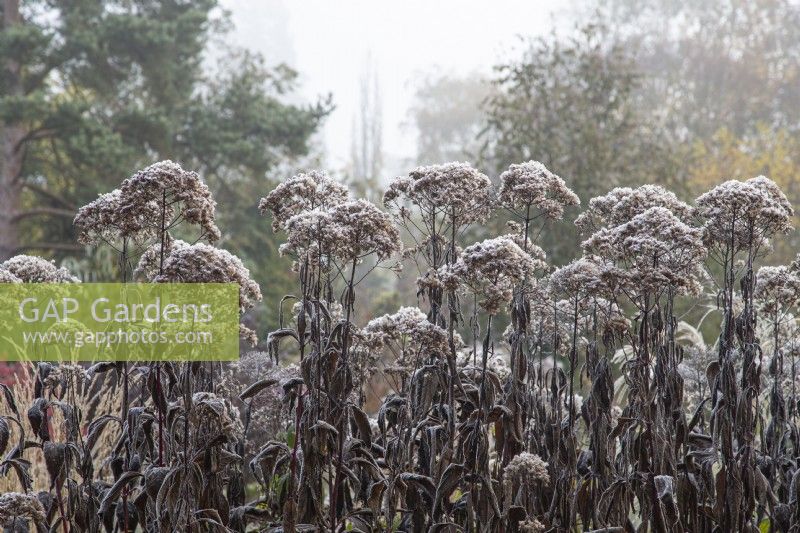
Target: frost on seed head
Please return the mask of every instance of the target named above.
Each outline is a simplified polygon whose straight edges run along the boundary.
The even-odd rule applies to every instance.
[[[479,242],[465,248],[456,262],[442,267],[437,275],[447,289],[468,288],[482,298],[480,305],[488,313],[495,314],[512,299],[514,287],[524,280],[535,281],[536,274],[546,269],[543,252],[537,246],[533,254],[525,251],[508,235]]]
[[[792,228],[791,221],[794,211],[790,203],[777,185],[771,180],[762,175],[745,181],[730,180],[721,184],[697,198],[697,215],[703,221],[704,239],[709,246],[726,247],[733,246],[733,253],[752,245],[756,249],[769,244],[769,239],[772,235],[789,232]]]
[[[164,262],[163,273],[156,275],[152,280],[156,282],[209,283],[236,283],[240,286],[239,295],[240,312],[242,313],[251,308],[262,299],[261,292],[258,284],[251,279],[249,270],[244,266],[240,259],[227,251],[210,245],[200,243],[174,248]]]
[[[545,485],[549,484],[550,478],[548,470],[548,463],[542,460],[538,455],[527,452],[522,452],[511,459],[504,469],[504,474],[508,480],[514,480],[528,486],[534,486],[538,483]]]
[[[157,220],[150,222],[156,228],[162,213],[168,224],[172,224],[176,214],[183,221],[199,226],[203,233],[203,238],[212,244],[220,239],[220,232],[215,223],[215,214],[216,204],[207,186],[200,178],[196,172],[186,171],[179,165],[169,160],[156,163],[139,171],[123,182],[120,189],[120,217],[127,218],[136,217],[151,210],[154,203],[159,211]]]
[[[20,283],[23,281],[19,277],[14,274],[3,268],[0,268],[0,283]]]
[[[370,321],[363,330],[367,346],[372,349],[379,350],[389,345],[398,348],[404,353],[419,354],[425,357],[436,356],[442,357],[449,351],[448,334],[444,329],[428,321],[426,316],[418,307],[403,307],[393,314],[386,314]],[[456,335],[456,349],[462,344],[460,336]]]
[[[154,243],[145,250],[141,255],[133,274],[134,278],[146,281],[152,281],[159,273],[160,266],[162,259],[162,248],[160,243]],[[163,252],[163,259],[166,259],[172,251],[191,246],[185,241],[168,237],[164,243]]]
[[[39,257],[26,255],[17,255],[0,264],[0,272],[4,271],[23,282],[30,283],[76,283],[81,281],[73,275],[65,268],[56,266],[53,261],[49,261]],[[14,278],[4,275],[4,276],[13,281]]]
[[[511,165],[507,170],[500,175],[501,186],[499,192],[499,204],[510,209],[531,207],[537,209],[549,219],[562,219],[565,206],[575,206],[580,204],[579,198],[566,184],[564,180],[547,169],[544,164],[537,161],[529,161],[525,163]]]
[[[800,304],[800,276],[790,268],[785,266],[763,266],[757,272],[754,297],[758,304],[761,311],[769,315],[787,310]]]
[[[31,520],[41,527],[45,522],[45,512],[41,502],[34,494],[25,494],[17,492],[8,492],[0,495],[0,523],[6,525],[18,518],[23,518]]]
[[[132,239],[137,242],[143,242],[155,236],[155,227],[154,222],[159,219],[159,207],[155,200],[139,204],[139,209],[133,209],[123,210],[122,193],[120,189],[116,189],[109,193],[102,194],[95,200],[79,209],[74,219],[73,223],[78,231],[78,241],[83,244],[91,245],[103,242],[112,242],[126,238]]]
[[[323,171],[313,171],[298,174],[282,182],[271,192],[260,200],[258,208],[262,215],[271,214],[273,218],[272,226],[274,231],[285,230],[287,222],[292,218],[302,213],[318,209],[325,210],[349,200],[349,194],[346,187]]]
[[[693,210],[688,204],[679,200],[675,194],[658,185],[644,185],[637,188],[621,187],[615,188],[603,196],[596,197],[591,199],[586,210],[575,221],[576,226],[585,234],[589,234],[602,228],[610,228],[624,223],[654,207],[660,207],[668,210],[680,220],[686,221],[691,217]]]
[[[468,164],[459,162],[452,162],[444,164],[418,167],[410,172],[407,177],[399,177],[392,181],[383,198],[385,206],[395,211],[401,217],[407,217],[407,210],[402,206],[405,201],[417,206],[424,214],[433,211],[443,212],[446,216],[455,218],[459,225],[485,220],[491,212],[493,202],[491,182],[488,177]]]
[[[669,286],[679,292],[696,294],[700,287],[702,275],[698,267],[707,255],[702,239],[702,231],[683,222],[667,208],[657,206],[648,209],[619,225],[600,229],[582,243],[584,251],[607,259],[623,269],[624,279],[636,292],[650,291]]]
[[[611,291],[613,279],[618,273],[611,263],[597,256],[584,256],[552,272],[549,277],[550,290],[555,294],[564,295],[571,297],[581,298],[585,296],[597,296],[608,295]]]
[[[337,255],[345,259],[351,260],[375,253],[379,260],[385,260],[400,251],[401,245],[398,229],[393,225],[391,217],[366,200],[361,199],[340,204],[331,209],[332,222],[341,232],[341,240],[336,244]]]
[[[362,199],[342,203],[334,206],[329,209],[319,208],[301,212],[287,220],[284,227],[287,232],[287,242],[279,248],[282,254],[290,253],[296,257],[308,260],[312,265],[324,257],[332,257],[348,261],[359,260],[371,254],[376,254],[379,260],[384,260],[399,252],[401,248],[400,236],[389,215],[381,211],[371,203]]]
[[[519,529],[520,533],[543,533],[547,529],[537,518],[533,517],[519,523]]]
[[[503,382],[511,375],[511,369],[507,360],[501,353],[493,353],[487,355],[487,371],[492,372]],[[483,365],[479,354],[476,360],[476,355],[470,347],[466,347],[458,352],[456,360],[456,364],[457,368],[469,370],[473,372],[480,372]]]

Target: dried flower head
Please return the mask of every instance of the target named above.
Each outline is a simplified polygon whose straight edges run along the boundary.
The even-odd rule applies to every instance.
[[[82,387],[86,383],[90,382],[90,377],[85,368],[79,365],[75,364],[62,363],[52,368],[45,380],[45,385],[53,387],[62,383],[72,386]]]
[[[22,283],[22,280],[17,276],[7,270],[3,268],[0,268],[0,283]]]
[[[331,209],[332,221],[335,227],[339,228],[343,238],[336,246],[338,256],[348,260],[359,259],[367,255],[376,254],[379,260],[385,260],[400,251],[401,245],[399,232],[392,222],[391,217],[366,200],[361,199],[340,204]]]
[[[417,307],[403,307],[393,314],[386,314],[369,322],[363,330],[367,346],[375,350],[379,350],[389,345],[394,349],[398,349],[402,354],[401,358],[405,361],[408,354],[418,354],[423,356],[443,356],[449,351],[448,334],[444,329],[428,321],[427,316]],[[462,344],[459,336],[456,340],[457,349]]]
[[[511,369],[508,361],[506,357],[499,353],[492,353],[487,356],[487,371],[491,372],[497,376],[501,382],[505,381],[511,374]],[[474,370],[476,375],[480,374],[482,367],[481,355],[476,356],[471,349],[467,348],[458,352],[456,362],[458,368]]]
[[[239,327],[239,337],[251,347],[255,347],[258,342],[258,337],[256,332],[240,322]]]
[[[192,427],[202,431],[211,431],[213,436],[220,435],[225,437],[230,441],[236,441],[243,432],[243,428],[239,411],[228,399],[211,392],[204,391],[192,393],[192,410],[188,420]]]
[[[517,481],[529,487],[536,486],[537,482],[544,485],[549,485],[550,477],[548,471],[548,463],[542,460],[538,455],[527,452],[522,452],[511,459],[504,469],[505,478],[509,481]]]
[[[581,244],[585,251],[605,258],[624,268],[626,280],[634,290],[640,293],[668,286],[678,291],[694,293],[699,289],[698,266],[706,256],[706,249],[702,241],[702,231],[684,223],[668,209],[661,207],[651,207],[624,223],[610,228],[602,228]]]
[[[211,283],[237,283],[240,288],[239,295],[240,309],[242,313],[251,308],[262,299],[259,285],[251,279],[249,270],[244,266],[240,259],[227,251],[210,245],[200,243],[179,248],[174,248],[164,262],[163,273],[154,277],[154,282]]]
[[[18,518],[24,518],[29,519],[41,526],[45,523],[45,511],[39,499],[33,494],[26,494],[15,492],[10,492],[0,495],[0,523],[6,525]]]
[[[541,533],[547,529],[537,518],[533,517],[519,523],[519,529],[520,533]]]
[[[446,288],[454,290],[464,286],[474,292],[482,298],[480,306],[490,314],[496,314],[503,306],[511,301],[515,285],[525,280],[533,281],[537,272],[546,269],[541,250],[537,249],[534,256],[526,252],[509,236],[501,236],[474,244],[464,249],[460,257],[454,264],[445,266],[440,269],[439,275]]]
[[[259,202],[259,210],[262,215],[271,212],[273,219],[272,227],[274,231],[284,229],[287,222],[293,217],[303,212],[318,209],[325,210],[334,206],[348,201],[349,195],[347,188],[324,172],[315,170],[309,172],[296,175],[284,181]]]
[[[276,369],[277,367],[269,353],[262,351],[255,350],[246,352],[240,356],[239,360],[226,364],[226,368],[233,372],[237,373],[234,380],[235,381],[246,378],[252,380]]]
[[[109,193],[102,194],[95,200],[80,208],[73,222],[78,231],[78,241],[88,245],[104,242],[113,242],[120,239],[129,238],[141,243],[155,236],[155,227],[152,222],[159,219],[159,209],[156,201],[144,202],[138,210],[122,210],[122,190],[116,189]]]
[[[457,226],[487,219],[492,207],[491,182],[488,177],[466,163],[452,162],[444,164],[419,167],[411,171],[407,177],[398,177],[390,185],[384,196],[384,205],[396,210],[401,217],[407,217],[408,213],[401,205],[406,200],[419,207],[423,213],[440,212],[456,219]]]
[[[39,257],[26,255],[17,255],[0,264],[0,271],[5,271],[26,283],[76,283],[81,281],[73,275],[65,268],[56,266],[53,261],[49,261]]]
[[[550,267],[547,263],[547,257],[545,251],[531,240],[530,238],[525,237],[520,233],[516,232],[514,233],[506,234],[505,237],[509,238],[528,254],[540,265],[539,268],[542,272],[549,270]],[[459,255],[463,250],[458,250]]]
[[[762,175],[745,181],[731,180],[725,182],[700,196],[697,200],[697,214],[703,220],[704,238],[708,245],[728,247],[732,244],[734,253],[751,245],[756,249],[767,244],[770,237],[778,233],[787,233],[792,229],[791,221],[794,211],[786,197],[774,182]]]
[[[644,185],[637,188],[621,187],[615,188],[605,195],[591,199],[586,210],[575,221],[576,226],[587,235],[602,228],[614,227],[625,223],[653,207],[661,207],[670,211],[678,218],[684,221],[688,220],[693,211],[689,205],[679,200],[675,194],[657,185]]]
[[[549,277],[550,288],[554,293],[580,299],[587,296],[600,296],[610,293],[609,280],[609,272],[615,271],[612,265],[598,256],[584,256],[552,272]]]
[[[278,248],[281,255],[289,254],[302,259],[312,265],[316,265],[325,260],[331,255],[334,245],[341,236],[335,233],[336,228],[332,228],[332,220],[329,210],[322,208],[316,208],[309,210],[303,211],[293,216],[286,221],[283,226],[287,233],[287,241]]]
[[[287,220],[284,226],[288,234],[287,242],[281,246],[281,253],[289,252],[299,257],[307,259],[313,264],[325,257],[333,257],[348,261],[359,260],[374,253],[383,261],[401,250],[400,234],[393,224],[391,217],[364,199],[338,204],[329,209],[317,208],[299,213]]]
[[[800,304],[800,276],[789,268],[785,266],[763,266],[757,272],[754,296],[760,308],[765,314],[771,315],[783,312]]]
[[[580,205],[580,201],[576,194],[566,186],[564,180],[547,169],[544,164],[536,161],[529,161],[521,164],[512,164],[500,177],[501,185],[499,193],[499,201],[501,205],[509,209],[520,208],[535,208],[550,219],[561,219],[566,206]]]
[[[159,213],[155,220],[150,221],[154,228],[159,228],[161,224],[162,212],[167,228],[183,221],[197,225],[201,228],[205,240],[212,243],[220,239],[220,232],[215,223],[215,214],[216,204],[207,186],[200,178],[196,172],[186,171],[179,165],[169,160],[156,163],[136,173],[121,184],[120,217],[127,218],[135,217],[152,209],[152,204],[156,205]]]
[[[133,273],[134,278],[150,281],[154,279],[159,273],[160,267],[162,260],[162,248],[160,243],[154,243],[145,250],[140,257],[136,267]],[[167,258],[172,251],[185,248],[191,245],[180,239],[167,238],[164,244],[163,251],[163,261]]]

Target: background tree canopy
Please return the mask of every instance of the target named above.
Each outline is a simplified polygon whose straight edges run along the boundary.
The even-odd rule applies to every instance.
[[[633,54],[618,41],[606,26],[589,25],[580,29],[577,36],[562,40],[554,36],[531,41],[518,58],[496,67],[493,82],[497,91],[486,101],[486,124],[482,154],[485,164],[496,174],[516,162],[536,159],[566,178],[584,203],[612,186],[645,181],[666,181],[669,173],[669,145],[661,141],[659,131],[639,97],[640,77]],[[543,235],[544,246],[561,261],[569,258],[567,250],[576,250],[577,235],[572,224],[567,223],[561,232]]]
[[[798,155],[793,137],[798,129],[798,101],[800,97],[800,6],[784,0],[713,0],[708,2],[616,0],[610,3],[586,3],[592,20],[577,24],[577,30],[567,37],[555,35],[526,42],[518,56],[496,65],[492,94],[484,104],[485,122],[481,155],[484,166],[495,173],[515,162],[536,158],[567,179],[583,202],[609,187],[650,183],[664,184],[687,198],[726,179],[773,174],[796,203]],[[545,249],[561,263],[570,258],[561,251],[573,247],[575,237],[573,225],[566,223],[543,242]],[[774,261],[790,261],[789,255],[777,253]]]
[[[307,106],[287,104],[283,97],[293,91],[296,73],[287,67],[267,68],[262,58],[246,51],[233,51],[220,58],[218,69],[208,68],[208,51],[225,50],[226,15],[214,0],[108,0],[36,1],[4,0],[0,8],[3,30],[0,39],[0,134],[3,154],[0,169],[0,259],[28,250],[60,256],[80,254],[82,250],[73,237],[72,220],[76,208],[113,187],[134,170],[159,159],[173,159],[201,173],[219,199],[219,214],[224,233],[222,245],[239,249],[263,280],[270,271],[286,271],[275,255],[276,242],[257,212],[254,200],[268,189],[267,175],[281,164],[290,164],[311,153],[310,139],[332,107],[329,98]]]

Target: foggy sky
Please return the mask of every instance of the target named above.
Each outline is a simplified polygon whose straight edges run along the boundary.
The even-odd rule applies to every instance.
[[[519,48],[519,36],[541,35],[550,31],[555,23],[553,13],[562,13],[564,3],[556,0],[517,1],[505,0],[410,0],[390,2],[383,0],[223,0],[222,4],[230,10],[235,28],[233,38],[236,44],[262,53],[270,64],[285,62],[301,73],[300,96],[309,100],[331,92],[337,108],[328,119],[322,137],[325,148],[325,163],[329,168],[339,169],[345,166],[350,155],[352,126],[359,100],[359,81],[371,55],[380,85],[383,120],[383,141],[387,173],[404,172],[401,161],[414,157],[415,139],[413,130],[403,126],[419,74],[433,72],[463,74],[474,72],[489,73],[493,65]]]

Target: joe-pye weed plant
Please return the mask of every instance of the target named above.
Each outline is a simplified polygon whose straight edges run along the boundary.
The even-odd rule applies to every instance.
[[[344,185],[320,170],[288,177],[260,201],[258,208],[285,239],[280,252],[292,258],[297,290],[271,305],[279,310],[279,327],[262,338],[243,325],[241,360],[231,363],[27,363],[3,389],[0,441],[4,494],[0,499],[0,520],[8,530],[117,531],[402,531],[417,532],[672,531],[800,531],[800,447],[797,307],[800,303],[800,260],[785,266],[766,265],[771,242],[790,230],[791,204],[767,177],[722,183],[690,204],[660,186],[622,187],[589,201],[583,211],[566,181],[535,161],[513,165],[493,180],[466,162],[421,167],[389,182],[382,208],[354,197]],[[241,260],[215,244],[226,241],[215,221],[216,204],[199,175],[165,161],[142,170],[80,210],[74,221],[80,242],[114,249],[121,281],[237,283],[241,316],[258,304],[262,293]],[[395,311],[364,319],[365,280],[380,270],[416,278],[416,296]],[[0,265],[2,283],[79,282],[68,271],[40,258],[20,255]],[[537,241],[563,218],[574,221],[583,236],[579,258],[566,265],[552,265]],[[686,308],[710,301],[721,326],[709,335],[711,318],[696,328],[683,322]],[[489,218],[502,215],[510,220],[503,235],[486,235]],[[375,410],[365,400],[378,383],[386,392]]]

